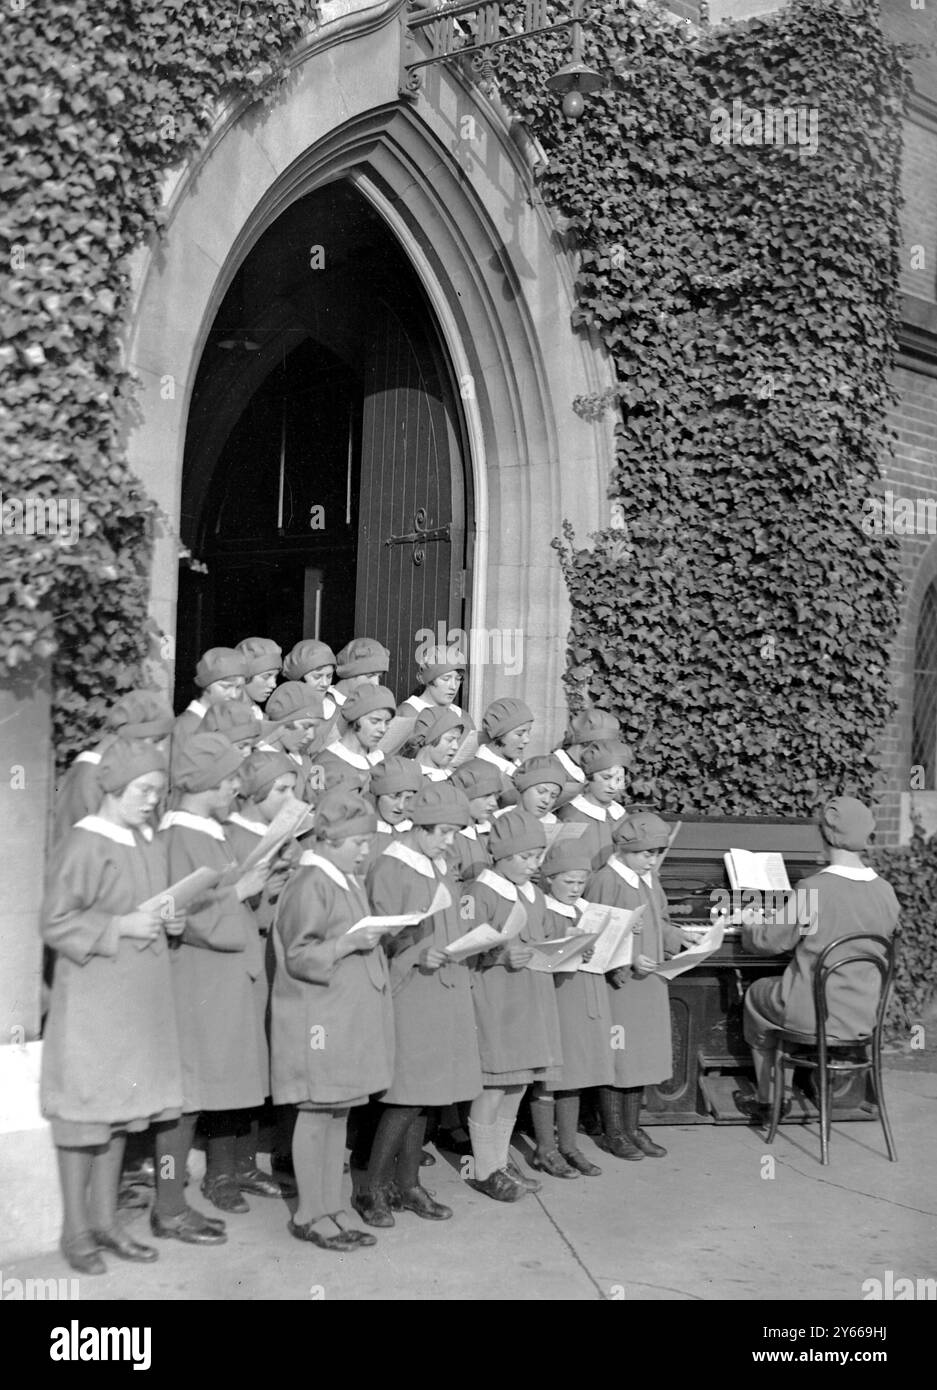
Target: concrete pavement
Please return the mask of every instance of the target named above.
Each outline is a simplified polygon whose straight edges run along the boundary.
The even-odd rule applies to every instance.
[[[82,1301],[123,1299],[530,1300],[862,1300],[867,1279],[937,1278],[937,1189],[933,1159],[937,1137],[937,1071],[889,1068],[885,1084],[900,1160],[889,1164],[878,1124],[843,1124],[834,1129],[829,1168],[821,1168],[816,1127],[785,1127],[770,1150],[759,1131],[744,1127],[657,1127],[653,1136],[669,1147],[668,1159],[626,1163],[598,1152],[586,1137],[582,1146],[604,1169],[600,1179],[543,1179],[543,1193],[510,1205],[497,1204],[467,1187],[444,1157],[423,1173],[423,1182],[455,1210],[452,1221],[434,1224],[403,1212],[374,1248],[343,1255],[319,1251],[289,1237],[285,1202],[252,1198],[249,1215],[228,1217],[229,1244],[207,1250],[156,1240],[161,1259],[151,1266],[128,1265],[106,1255],[106,1277],[75,1277],[57,1253],[7,1263],[1,1279],[79,1278],[70,1291]],[[144,1214],[129,1223],[135,1237],[151,1240]],[[210,1211],[193,1182],[189,1190],[191,1203]]]

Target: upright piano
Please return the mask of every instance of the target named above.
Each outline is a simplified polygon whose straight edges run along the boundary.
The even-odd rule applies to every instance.
[[[673,1046],[673,1075],[670,1081],[646,1088],[644,1124],[750,1123],[735,1107],[733,1091],[754,1089],[752,1057],[743,1035],[742,1008],[745,990],[757,977],[782,974],[791,956],[759,956],[743,949],[740,930],[730,928],[719,951],[669,984]],[[659,872],[675,925],[708,926],[717,892],[732,893],[723,857],[730,848],[781,852],[792,886],[829,862],[815,821],[760,817],[728,819],[686,815]],[[876,1111],[868,1097],[866,1077],[853,1077],[834,1090],[833,1119],[875,1119]],[[807,1070],[795,1074],[792,1111],[785,1123],[803,1123],[817,1116]]]

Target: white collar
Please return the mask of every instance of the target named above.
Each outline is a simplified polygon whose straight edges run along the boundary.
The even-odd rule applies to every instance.
[[[334,754],[359,770],[369,771],[378,763],[384,759],[384,754],[382,750],[376,750],[369,754],[357,753],[349,749],[338,740],[328,747],[328,751]]]
[[[548,812],[539,818],[542,825],[554,825],[558,823],[558,817],[552,812]]]
[[[412,828],[412,820],[404,819],[394,825],[378,818],[377,827],[378,831],[386,833],[403,833]]]
[[[75,763],[86,763],[96,765],[100,763],[102,759],[102,753],[88,750],[80,752],[75,759]]]
[[[560,749],[553,750],[553,755],[572,779],[578,782],[585,782],[585,775],[581,768],[576,765],[564,750]]]
[[[233,812],[227,817],[228,822],[236,825],[258,836],[263,837],[267,832],[269,826],[262,822],[249,820],[239,812]]]
[[[480,833],[489,833],[491,828],[490,821],[482,821],[461,829],[457,832],[470,840],[477,841]]]
[[[201,700],[195,698],[187,707],[186,712],[191,712],[197,714],[200,718],[204,718],[207,714],[208,710],[208,706],[204,704]]]
[[[617,820],[625,815],[625,808],[616,802],[612,802],[607,808],[609,815],[612,819]]]
[[[517,902],[518,898],[517,886],[489,867],[484,867],[474,881],[486,885],[503,898],[512,902]]]
[[[422,773],[426,778],[432,782],[439,782],[447,779],[451,777],[451,771],[444,769],[420,763],[419,765]]]
[[[326,693],[326,698],[331,699],[336,706],[340,706],[344,704],[348,696],[333,686]]]
[[[488,744],[481,744],[475,756],[492,763],[508,776],[512,776],[517,769],[518,764],[495,753]]]
[[[436,877],[432,862],[429,857],[398,841],[393,841],[384,851],[384,855],[395,858],[423,876],[432,879]]]
[[[132,829],[116,825],[97,815],[89,815],[76,822],[73,828],[80,828],[107,838],[116,843],[133,848],[138,846]],[[147,826],[140,826],[140,832],[144,839],[148,841],[153,839],[152,827]]]
[[[305,851],[300,857],[298,862],[301,867],[316,867],[323,871],[337,886],[347,891],[349,887],[346,877],[336,866],[313,851]]]
[[[432,702],[423,696],[417,695],[413,695],[404,702],[419,712],[431,707]]]
[[[555,913],[574,920],[578,915],[576,906],[562,903],[550,894],[545,894],[545,901],[548,908]]]
[[[534,885],[528,881],[528,883],[518,886],[518,893],[525,898],[528,902],[533,903],[536,898],[536,890]]]
[[[259,704],[253,701],[251,702],[253,717],[261,722],[264,718],[264,714]]]
[[[212,818],[205,817],[182,810],[170,810],[165,813],[159,825],[160,831],[176,826],[199,831],[205,833],[218,840],[225,841],[225,835],[222,825]]]
[[[631,886],[635,888],[639,888],[641,880],[638,874],[623,863],[616,854],[611,854],[607,861],[607,866],[614,870],[625,881]],[[643,880],[650,886],[648,879]]]
[[[862,866],[858,867],[839,865],[827,865],[821,872],[833,874],[854,881],[871,881],[879,877],[870,866]]]
[[[580,794],[571,799],[569,804],[588,816],[592,819],[604,823],[608,818],[607,812],[608,808],[602,807],[586,801],[584,795]]]

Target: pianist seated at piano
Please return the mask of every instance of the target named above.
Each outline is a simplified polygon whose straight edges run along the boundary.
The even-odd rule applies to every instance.
[[[741,913],[743,941],[749,951],[772,956],[789,950],[794,953],[782,976],[758,978],[746,993],[744,1004],[744,1036],[752,1051],[757,1083],[756,1097],[737,1091],[733,1095],[738,1109],[758,1123],[767,1123],[770,1106],[770,1060],[777,1034],[782,1028],[814,1036],[816,1027],[812,985],[817,962],[824,949],[840,937],[856,933],[872,933],[891,938],[897,924],[900,907],[891,885],[863,862],[862,854],[876,826],[871,811],[853,797],[839,796],[830,801],[820,814],[819,827],[830,861],[824,868],[800,881],[783,906],[767,911],[747,906]],[[857,962],[832,978],[827,993],[829,1009],[827,1037],[847,1042],[872,1031],[881,983],[878,971]],[[843,954],[871,954],[880,948],[869,942],[843,947]],[[790,1099],[785,1099],[782,1115],[790,1111]]]

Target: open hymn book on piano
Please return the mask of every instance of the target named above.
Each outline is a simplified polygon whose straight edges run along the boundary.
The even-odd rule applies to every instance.
[[[757,852],[731,847],[723,856],[730,884],[733,890],[753,890],[767,892],[790,892],[791,886],[783,856],[776,852]]]

